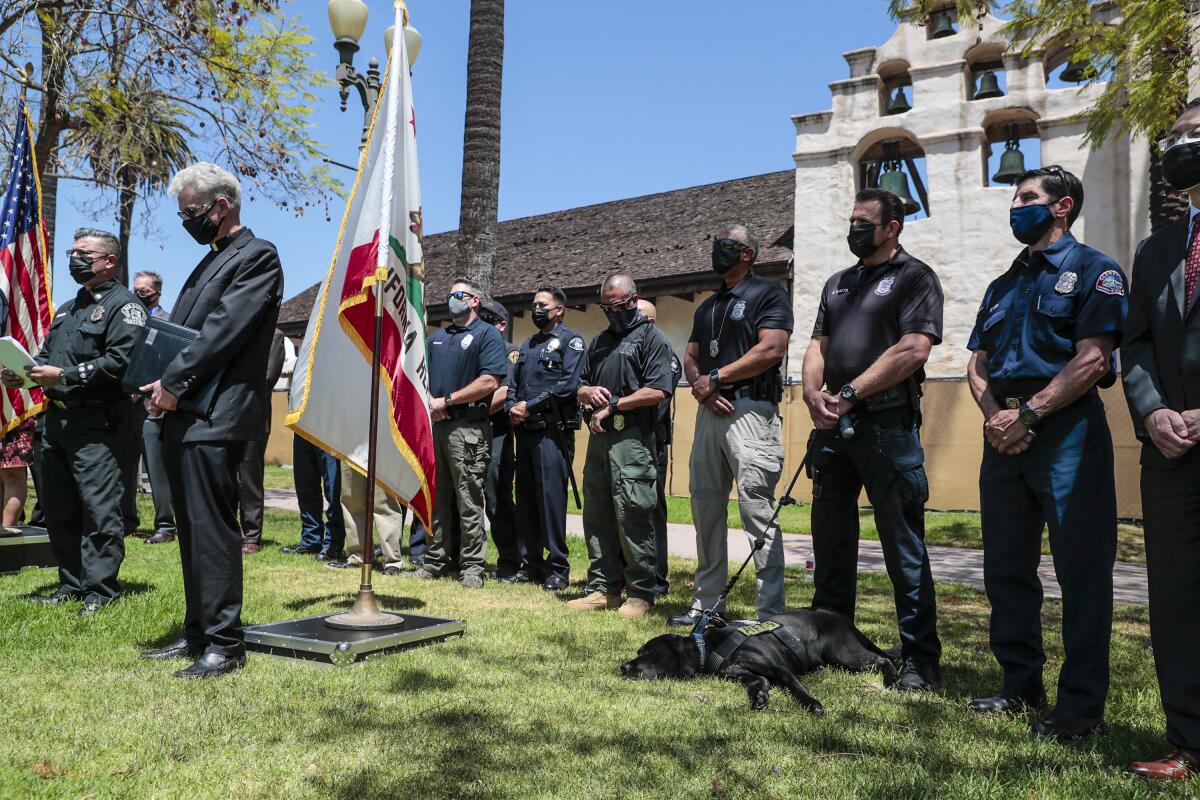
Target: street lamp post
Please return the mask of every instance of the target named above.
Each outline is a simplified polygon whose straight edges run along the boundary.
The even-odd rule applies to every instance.
[[[339,54],[339,62],[335,75],[338,84],[342,112],[346,110],[350,89],[354,88],[357,92],[364,109],[364,120],[360,142],[360,149],[365,147],[369,128],[381,87],[381,78],[378,59],[370,58],[365,75],[357,71],[353,64],[354,55],[360,48],[358,43],[365,28],[369,11],[363,0],[329,0],[327,8],[331,28],[335,38],[334,46]],[[420,34],[413,26],[406,26],[404,32],[410,70],[420,50],[422,39]],[[394,25],[385,30],[385,51],[390,54]]]

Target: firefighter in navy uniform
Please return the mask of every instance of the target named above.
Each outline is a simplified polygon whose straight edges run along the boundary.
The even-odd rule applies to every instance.
[[[560,287],[546,285],[537,288],[533,300],[533,322],[540,330],[521,346],[505,406],[517,434],[517,515],[521,522],[526,565],[512,577],[511,582],[540,582],[545,591],[560,591],[568,586],[569,568],[566,535],[567,481],[574,454],[575,432],[579,426],[577,395],[585,341],[563,323],[566,298]]]
[[[81,615],[90,615],[119,597],[117,577],[124,555],[124,526],[121,505],[124,488],[117,453],[116,431],[130,401],[120,382],[147,317],[145,307],[130,291],[117,282],[119,243],[113,234],[92,229],[80,229],[69,252],[71,276],[82,286],[76,296],[59,307],[35,366],[28,369],[28,376],[44,387],[48,401],[42,446],[43,471],[41,486],[46,525],[59,568],[60,588],[42,602],[55,603],[82,598]],[[21,386],[21,378],[6,368],[0,375],[6,387]]]
[[[1126,276],[1111,258],[1077,241],[1069,231],[1083,205],[1083,188],[1077,177],[1055,165],[1025,173],[1018,179],[1009,217],[1014,236],[1025,246],[1010,268],[987,288],[968,347],[974,351],[968,365],[968,382],[985,419],[985,442],[980,475],[985,590],[991,605],[990,646],[1004,673],[999,694],[970,702],[974,712],[1007,712],[1045,707],[1041,614],[1042,592],[1037,573],[1044,527],[1049,527],[1049,542],[1062,595],[1064,661],[1059,672],[1056,706],[1032,724],[1035,735],[1062,741],[1079,739],[1104,730],[1103,715],[1109,684],[1109,659],[1113,604],[1112,576],[1117,538],[1113,443],[1103,404],[1095,388],[1115,383],[1114,348],[1119,345],[1128,308]]]

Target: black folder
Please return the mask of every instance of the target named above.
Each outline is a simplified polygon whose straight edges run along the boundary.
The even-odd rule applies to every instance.
[[[181,351],[199,336],[198,331],[154,317],[150,317],[135,345],[129,364],[122,381],[122,387],[132,393],[139,393],[140,387],[160,380],[167,367]],[[179,408],[206,418],[210,416],[215,400],[217,389],[223,375],[223,369],[198,391],[190,392],[179,400]]]

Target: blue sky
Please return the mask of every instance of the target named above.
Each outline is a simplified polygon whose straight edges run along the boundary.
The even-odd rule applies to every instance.
[[[882,44],[893,31],[884,0],[756,0],[734,4],[712,0],[616,0],[604,4],[551,0],[507,0],[503,93],[500,216],[501,220],[790,168],[794,137],[790,116],[829,108],[828,82],[848,77],[843,51]],[[425,40],[413,73],[426,233],[458,227],[469,0],[409,0],[410,18]],[[281,250],[289,298],[324,277],[332,252],[342,207],[329,224],[318,214],[298,220],[268,204],[246,204],[242,219]],[[164,275],[167,305],[203,252],[178,226],[172,200],[159,198],[150,235],[139,226],[130,249],[130,269],[156,269]],[[316,139],[326,144],[330,158],[354,163],[362,118],[354,93],[346,113],[339,113],[336,87],[323,89],[314,120]],[[76,184],[60,184],[57,251],[65,249],[64,233],[84,224],[115,228],[115,200],[111,212]],[[312,65],[331,74],[337,62],[323,0],[292,0],[284,10],[301,17],[313,35]],[[391,2],[367,0],[371,13],[355,64],[362,70],[372,55],[382,58],[384,29],[391,23]],[[75,292],[63,258],[55,258],[55,296],[59,303]],[[87,212],[75,208],[88,199]]]

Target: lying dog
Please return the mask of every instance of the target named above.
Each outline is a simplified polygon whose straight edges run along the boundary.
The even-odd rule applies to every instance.
[[[895,665],[845,616],[827,609],[802,609],[775,615],[758,624],[742,628],[710,625],[702,634],[682,635],[665,634],[655,637],[640,648],[636,658],[620,666],[622,676],[629,679],[691,678],[703,673],[741,682],[747,688],[752,710],[761,710],[768,705],[769,687],[773,684],[786,690],[811,713],[823,714],[823,707],[800,682],[797,676],[828,666],[836,666],[853,671],[877,670],[883,674],[885,686],[891,686],[899,677]]]

